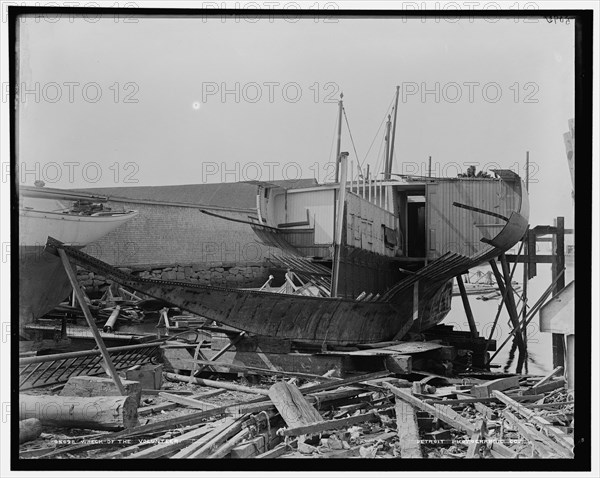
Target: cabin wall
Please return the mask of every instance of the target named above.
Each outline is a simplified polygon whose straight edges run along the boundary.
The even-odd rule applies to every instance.
[[[393,230],[397,230],[396,220],[394,214],[353,193],[348,192],[346,198],[346,245],[387,256],[395,256],[395,248],[386,246],[384,239],[384,230],[383,226]]]
[[[273,215],[274,225],[289,223],[302,222],[307,220],[307,209],[309,213],[310,228],[314,228],[314,243],[317,245],[330,245],[333,241],[333,231],[334,227],[333,208],[335,194],[333,189],[322,189],[324,190],[292,191],[287,191],[287,205],[286,203],[286,193],[277,194],[274,199]],[[303,229],[308,226],[302,226]]]
[[[441,181],[437,183],[427,185],[426,194],[426,212],[427,254],[428,259],[434,259],[449,251],[466,255],[471,255],[482,251],[487,245],[480,241],[481,237],[492,238],[500,232],[506,222],[499,218],[453,206],[454,201],[460,203],[507,216],[514,210],[519,210],[521,200],[519,187],[515,187],[518,183],[495,180],[480,180],[459,179],[451,181]]]

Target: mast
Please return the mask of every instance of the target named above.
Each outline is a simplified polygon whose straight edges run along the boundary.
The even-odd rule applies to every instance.
[[[385,147],[385,160],[384,177],[386,180],[390,178],[389,172],[390,168],[390,139],[391,119],[391,115],[388,115],[388,120],[386,124]]]
[[[394,117],[392,135],[391,140],[391,144],[389,156],[389,163],[387,166],[386,174],[385,178],[390,180],[391,176],[392,164],[393,158],[395,139],[397,119],[397,115],[399,94],[399,85],[396,88],[396,93],[394,111]]]
[[[334,251],[331,289],[330,293],[331,297],[338,297],[339,270],[341,249],[343,232],[343,225],[344,219],[346,190],[347,168],[347,160],[349,153],[347,152],[340,153],[339,162],[341,165],[341,169],[340,180],[338,184],[337,205],[337,214],[335,219]]]
[[[336,157],[335,180],[337,183],[339,179],[339,166],[340,160],[341,142],[342,124],[343,102],[343,93],[340,94],[340,99],[338,102],[339,109],[338,122],[337,142]]]

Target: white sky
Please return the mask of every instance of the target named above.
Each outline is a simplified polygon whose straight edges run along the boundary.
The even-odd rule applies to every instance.
[[[310,18],[292,22],[265,18],[256,22],[197,18],[138,18],[135,24],[108,17],[95,22],[65,18],[28,19],[21,25],[21,103],[19,155],[22,183],[32,184],[35,179],[45,180],[47,186],[67,188],[198,183],[256,179],[314,177],[324,182],[331,170],[326,164],[333,155],[338,93],[343,91],[347,116],[361,163],[393,98],[396,84],[401,86],[394,171],[425,173],[429,154],[439,174],[456,175],[455,162],[463,168],[473,164],[512,168],[524,176],[525,151],[531,154],[531,224],[549,223],[558,215],[564,215],[569,226],[572,222],[571,184],[562,135],[574,113],[574,25],[549,24],[543,19],[502,19],[494,21],[464,18],[452,23],[445,19],[356,18],[327,23]],[[379,162],[383,127],[368,156],[372,172]],[[356,158],[344,123],[342,148]],[[137,103],[124,102],[129,94]],[[223,97],[225,87],[233,92]],[[94,103],[98,90],[103,96]]]

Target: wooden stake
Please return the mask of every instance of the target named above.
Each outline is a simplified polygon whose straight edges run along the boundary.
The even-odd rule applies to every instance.
[[[97,327],[77,281],[76,275],[72,268],[64,249],[57,249],[65,270],[73,288],[75,294],[79,302],[89,327],[105,362],[109,372],[117,388],[122,396],[126,396],[127,394],[109,354]]]

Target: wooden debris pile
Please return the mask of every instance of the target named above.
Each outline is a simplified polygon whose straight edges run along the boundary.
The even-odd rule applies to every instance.
[[[400,376],[386,370],[342,378],[304,373],[254,374],[233,379],[232,374],[203,373],[207,378],[164,372],[164,383],[152,381],[141,387],[129,386],[127,397],[117,397],[107,384],[111,379],[73,377],[58,396],[49,397],[47,391],[39,390],[40,395],[28,395],[22,424],[20,456],[24,458],[182,459],[191,458],[382,458],[573,458],[573,394],[566,391],[560,368],[542,379],[528,376],[444,377],[429,373],[415,373]],[[135,404],[134,423],[123,420],[116,424],[104,413],[103,423],[96,423],[87,416],[87,423],[69,423],[42,413],[42,400],[71,403],[128,401]],[[128,411],[127,420],[134,420]]]

